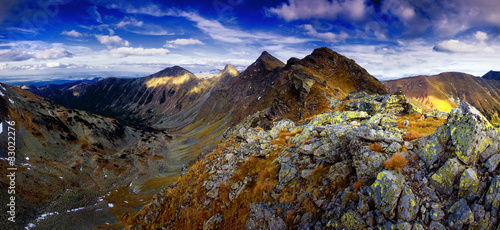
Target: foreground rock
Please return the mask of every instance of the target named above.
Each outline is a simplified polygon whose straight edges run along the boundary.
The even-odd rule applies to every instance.
[[[467,103],[462,103],[449,114],[447,122],[432,135],[413,140],[403,139],[405,131],[396,126],[397,116],[413,113],[421,113],[402,96],[368,95],[358,92],[349,94],[345,111],[326,112],[301,123],[294,123],[288,120],[278,122],[269,130],[243,125],[236,129],[218,149],[190,167],[188,172],[177,183],[159,194],[166,199],[161,207],[147,206],[137,215],[125,218],[123,223],[132,229],[151,228],[190,228],[209,227],[218,217],[217,228],[276,229],[430,229],[499,229],[500,180],[496,157],[499,151],[500,130],[491,126],[483,116]],[[156,218],[145,219],[148,215]]]

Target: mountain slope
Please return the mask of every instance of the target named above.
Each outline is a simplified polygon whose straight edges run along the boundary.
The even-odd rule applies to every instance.
[[[499,227],[498,215],[500,190],[499,162],[500,128],[495,128],[473,107],[464,101],[449,114],[447,121],[432,134],[418,139],[409,138],[404,133],[406,128],[396,125],[397,115],[416,116],[421,114],[408,114],[411,106],[403,95],[383,95],[361,96],[348,94],[352,104],[366,104],[354,111],[339,111],[322,113],[310,121],[295,123],[287,119],[279,121],[269,130],[254,128],[247,122],[236,130],[212,152],[193,164],[186,173],[174,184],[163,190],[136,215],[127,215],[121,222],[129,229],[352,229],[495,229]],[[438,123],[433,117],[428,122]],[[374,114],[367,113],[376,110]]]
[[[15,121],[16,147],[15,165],[18,169],[16,180],[16,197],[18,217],[15,225],[21,229],[31,223],[42,228],[70,228],[76,224],[64,218],[73,215],[80,216],[76,221],[84,228],[93,228],[105,222],[113,223],[117,220],[111,213],[118,214],[137,206],[143,202],[123,206],[123,200],[112,207],[106,204],[111,201],[111,195],[120,197],[120,194],[110,194],[111,189],[130,188],[145,192],[151,189],[140,187],[159,175],[171,175],[172,165],[177,165],[175,158],[170,157],[168,133],[153,131],[144,131],[126,126],[116,120],[96,115],[83,111],[64,108],[47,99],[39,97],[27,91],[0,83],[0,118],[2,129],[7,131],[7,121]],[[9,162],[7,155],[8,143],[7,132],[0,132],[0,158],[1,172],[6,175]],[[9,196],[6,188],[10,186],[8,180],[0,179],[0,198],[8,200]],[[56,213],[63,215],[54,218],[53,222],[40,222],[45,213]],[[84,215],[65,211],[76,209],[88,212]],[[99,218],[88,215],[89,211],[97,214]],[[143,199],[152,196],[144,193]],[[3,211],[0,216],[7,219]],[[132,198],[129,203],[136,201]],[[130,184],[134,180],[134,186]]]
[[[458,105],[460,102],[465,101],[471,104],[484,114],[491,121],[496,124],[500,122],[498,118],[500,111],[500,81],[475,77],[471,75],[463,73],[450,72],[432,76],[419,76],[382,82],[391,94],[399,91],[411,99],[413,99],[427,106],[432,109],[436,109],[447,112]]]

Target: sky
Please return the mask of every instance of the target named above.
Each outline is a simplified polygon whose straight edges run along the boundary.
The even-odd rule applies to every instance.
[[[481,76],[490,70],[500,70],[500,1],[496,0],[294,0],[277,1],[224,0],[202,1],[180,0],[167,1],[53,0],[42,1],[28,0],[0,0],[0,82],[8,83],[26,81],[99,77],[143,77],[168,67],[178,65],[200,76],[214,74],[228,63],[243,71],[265,50],[284,62],[292,57],[303,58],[319,47],[327,47],[354,60],[379,80],[383,80],[420,75],[433,75],[441,72],[456,71]]]

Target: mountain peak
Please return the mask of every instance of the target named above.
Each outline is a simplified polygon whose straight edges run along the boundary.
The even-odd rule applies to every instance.
[[[154,74],[149,76],[149,77],[153,78],[166,77],[176,77],[180,76],[187,75],[191,78],[197,78],[194,74],[187,70],[179,66],[176,65],[172,67],[168,67]]]
[[[481,77],[485,79],[500,80],[500,71],[496,71],[490,70],[490,71],[486,73],[486,74]]]
[[[267,70],[272,70],[278,67],[284,67],[285,65],[282,61],[273,56],[266,51],[263,51],[255,63],[262,63]]]
[[[236,68],[229,64],[226,64],[226,65],[223,70],[222,70],[214,77],[236,77],[239,73],[239,72]]]

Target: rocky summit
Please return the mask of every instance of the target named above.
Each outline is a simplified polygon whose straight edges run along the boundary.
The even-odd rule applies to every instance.
[[[448,114],[426,114],[402,95],[369,95],[359,91],[349,93],[345,98],[332,105],[331,110],[297,122],[287,119],[277,121],[268,129],[253,127],[247,121],[225,132],[226,139],[212,152],[203,156],[186,170],[177,182],[164,189],[136,215],[128,215],[121,222],[128,229],[359,229],[499,229],[500,177],[499,173],[500,155],[500,128],[492,126],[482,114],[468,103],[463,102]],[[412,128],[429,121],[441,124],[431,135],[412,137]]]

